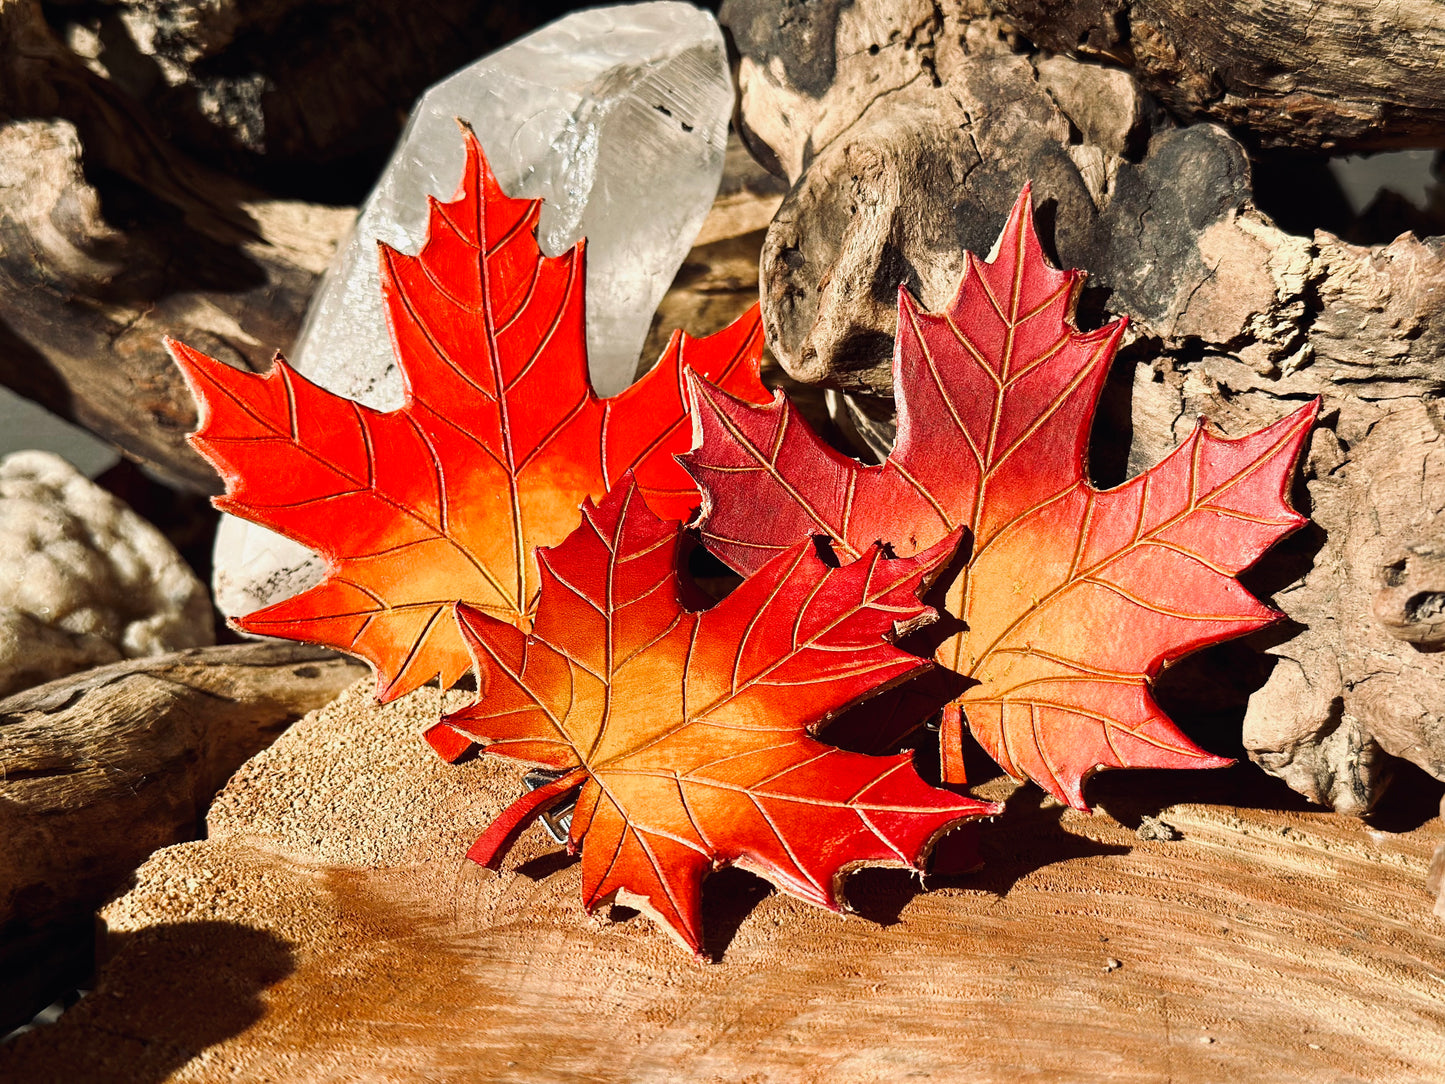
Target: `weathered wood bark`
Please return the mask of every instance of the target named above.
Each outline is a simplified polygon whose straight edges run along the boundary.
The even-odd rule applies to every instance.
[[[67,43],[80,52],[91,67],[147,110],[175,146],[211,165],[262,182],[269,190],[301,195],[310,190],[343,188],[351,200],[362,197],[405,122],[407,108],[429,84],[569,6],[552,0],[526,5],[497,4],[482,0],[426,0],[405,4],[376,0],[339,4],[331,0],[123,0],[102,5],[52,5],[51,13]]]
[[[259,370],[294,337],[316,279],[353,218],[349,210],[274,200],[191,162],[161,141],[138,106],[85,68],[54,39],[32,0],[0,0],[0,120],[10,120],[0,130],[0,382],[103,437],[176,484],[208,492],[218,488],[213,472],[184,444],[185,433],[194,426],[194,406],[161,343],[171,334],[236,365]]]
[[[271,201],[250,204],[255,234],[226,240],[172,221],[132,221],[120,230],[107,221],[100,195],[84,178],[82,147],[68,122],[22,121],[0,127],[0,381],[107,440],[177,485],[206,492],[220,488],[213,472],[184,442],[195,423],[195,407],[164,347],[164,336],[174,336],[242,368],[265,369],[275,349],[294,338],[314,284],[351,219],[350,211]],[[138,192],[147,216],[172,213]]]
[[[1286,544],[1263,582],[1278,591],[1274,600],[1295,622],[1268,651],[1279,659],[1265,686],[1250,698],[1243,734],[1251,755],[1306,795],[1343,811],[1362,812],[1376,799],[1388,776],[1388,754],[1412,761],[1438,778],[1445,778],[1445,658],[1431,642],[1431,615],[1443,599],[1431,562],[1445,547],[1445,460],[1440,449],[1445,423],[1436,403],[1445,385],[1445,244],[1404,236],[1387,246],[1357,248],[1321,232],[1311,241],[1287,237],[1256,222],[1254,243],[1238,238],[1217,250],[1220,286],[1236,299],[1215,298],[1216,314],[1231,308],[1262,330],[1273,324],[1296,343],[1294,354],[1276,361],[1246,343],[1212,348],[1200,359],[1163,356],[1134,370],[1135,463],[1151,462],[1201,412],[1234,434],[1253,427],[1291,400],[1319,394],[1326,407],[1304,470],[1314,529]]]
[[[905,285],[928,309],[939,310],[952,296],[963,272],[965,250],[987,254],[1019,190],[1029,181],[1061,261],[1088,269],[1095,292],[1088,298],[1165,332],[1210,276],[1200,239],[1212,224],[1230,218],[1248,198],[1248,165],[1242,149],[1218,127],[1173,130],[1128,75],[1070,61],[1015,54],[992,22],[952,10],[944,20],[926,0],[811,7],[783,18],[779,4],[737,2],[724,6],[740,48],[741,116],[754,144],[763,144],[794,184],[769,230],[762,257],[763,312],[771,348],[794,378],[872,397],[891,395],[891,361],[898,288]],[[804,56],[781,60],[795,20],[811,20]],[[831,82],[818,83],[819,53],[831,55]]]
[[[1256,145],[1340,152],[1445,145],[1445,75],[1437,61],[1445,45],[1445,9],[1431,0],[1403,0],[1383,4],[1367,0],[1322,0],[1301,6],[1245,0],[987,0],[991,8],[1039,45],[1063,53],[1128,66],[1144,86],[1180,116],[1224,123]]]
[[[89,955],[91,913],[154,849],[197,836],[209,800],[238,766],[306,712],[326,703],[362,672],[358,664],[318,649],[283,642],[194,649],[156,658],[114,664],[43,685],[0,701],[0,974],[0,1033],[24,1019],[52,998],[67,977],[51,970],[57,960],[74,962]]]
[[[1101,812],[1091,817],[1040,804],[1038,791],[994,781],[982,789],[1010,801],[1004,817],[979,829],[985,868],[971,877],[918,879],[899,869],[855,873],[846,892],[858,914],[842,918],[776,893],[743,873],[715,874],[704,893],[707,946],[720,962],[700,965],[644,917],[622,910],[582,913],[579,866],[533,826],[500,876],[470,866],[460,856],[487,820],[520,793],[520,770],[492,757],[446,767],[413,733],[440,708],[433,692],[375,709],[361,687],[297,726],[242,771],[213,806],[207,840],[161,851],[139,872],[136,888],[105,910],[107,961],[96,992],[56,1023],[0,1048],[0,1076],[23,1079],[280,1080],[424,1078],[451,1081],[890,1080],[1240,1082],[1434,1079],[1445,1056],[1445,988],[1437,977],[1445,940],[1423,883],[1437,831],[1380,832],[1339,814],[1278,810],[1293,797],[1251,769],[1167,776],[1114,773],[1090,783]]]
[[[155,128],[145,109],[108,81],[88,70],[53,34],[37,0],[0,0],[0,120],[65,119],[75,126],[86,149],[91,167],[115,173],[174,209],[187,225],[218,235],[228,230],[231,241],[256,237],[255,226],[244,208],[235,205],[236,186],[225,176],[203,168],[170,147]]]

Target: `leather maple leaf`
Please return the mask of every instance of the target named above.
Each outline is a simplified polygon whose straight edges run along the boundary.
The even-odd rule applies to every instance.
[[[1094,410],[1126,321],[1083,334],[1071,322],[1083,273],[1051,268],[1034,233],[1027,187],[1015,205],[990,261],[969,255],[958,294],[940,314],[923,313],[902,289],[893,368],[898,422],[896,445],[882,465],[864,466],[828,448],[782,397],[759,407],[695,384],[698,450],[681,457],[704,494],[699,523],[706,546],[740,573],[749,573],[807,531],[831,535],[843,559],[858,559],[879,539],[901,555],[915,553],[962,526],[970,529],[967,564],[948,588],[946,610],[960,625],[935,651],[938,662],[963,677],[941,727],[945,780],[962,781],[961,712],[978,741],[1010,775],[1032,780],[1075,808],[1086,809],[1081,785],[1095,769],[1125,767],[1214,767],[1231,763],[1190,743],[1154,702],[1149,686],[1164,665],[1189,652],[1270,624],[1282,616],[1255,599],[1234,579],[1273,543],[1306,522],[1285,499],[1293,468],[1319,405],[1311,402],[1260,432],[1235,440],[1220,439],[1199,423],[1185,443],[1155,467],[1109,491],[1089,483],[1085,457]]]
[[[559,542],[577,523],[577,506],[634,470],[645,498],[663,515],[686,518],[697,499],[692,482],[671,457],[688,446],[690,431],[680,383],[685,369],[759,403],[768,397],[757,376],[762,344],[757,307],[720,333],[698,340],[676,331],[657,366],[631,388],[605,401],[594,394],[587,375],[583,289],[584,242],[556,257],[543,257],[535,236],[541,201],[504,196],[475,138],[468,130],[466,164],[458,195],[450,204],[432,200],[427,241],[415,257],[381,245],[382,284],[406,396],[402,408],[382,413],[328,392],[297,373],[279,357],[266,375],[239,371],[174,341],[169,345],[199,404],[200,425],[191,442],[227,482],[217,507],[293,538],[325,558],[329,573],[317,587],[232,621],[244,631],[334,646],[372,662],[383,702],[405,694],[439,675],[450,686],[471,663],[451,612],[456,599],[522,626],[530,620],[538,583],[533,547]]]
[[[532,634],[463,604],[457,607],[460,625],[476,657],[483,690],[476,705],[443,719],[493,752],[566,773],[553,783],[526,796],[496,820],[468,855],[495,868],[508,844],[536,813],[581,788],[571,825],[570,848],[581,848],[584,899],[589,910],[611,896],[650,912],[694,951],[701,952],[700,886],[708,871],[729,863],[748,868],[794,896],[837,911],[839,880],[863,862],[917,865],[938,835],[962,819],[995,813],[997,806],[932,788],[916,774],[909,755],[870,756],[829,747],[810,737],[809,730],[844,707],[931,664],[884,641],[936,618],[917,595],[951,557],[959,538],[955,532],[907,559],[885,560],[877,545],[844,567],[829,567],[806,534],[775,554],[715,607],[700,613],[685,610],[679,592],[680,525],[658,519],[643,503],[638,485],[627,478],[597,505],[585,502],[581,525],[560,545],[538,553],[542,587]]]

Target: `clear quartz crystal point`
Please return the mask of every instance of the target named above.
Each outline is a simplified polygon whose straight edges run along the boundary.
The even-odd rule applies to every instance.
[[[328,389],[379,409],[394,409],[403,399],[380,291],[377,240],[414,254],[425,239],[428,194],[448,201],[459,186],[465,155],[458,117],[473,127],[504,190],[510,195],[543,198],[539,235],[544,252],[556,255],[584,236],[588,239],[586,278],[589,367],[598,394],[611,395],[630,384],[655,310],[687,252],[717,193],[734,97],[723,39],[713,16],[688,3],[663,1],[581,11],[565,17],[462,69],[428,90],[417,104],[392,158],[318,289],[289,360],[302,372]],[[241,615],[315,584],[324,574],[322,562],[300,545],[253,524],[223,515],[216,540],[214,590],[222,613]]]

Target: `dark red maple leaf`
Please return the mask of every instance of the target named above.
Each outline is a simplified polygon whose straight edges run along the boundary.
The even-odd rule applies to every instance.
[[[535,237],[540,202],[503,195],[471,132],[459,195],[446,205],[432,200],[428,239],[417,257],[382,246],[382,283],[406,395],[401,409],[381,413],[327,392],[295,372],[279,356],[269,374],[238,371],[176,342],[169,345],[200,406],[200,425],[191,442],[219,471],[228,487],[216,506],[297,540],[326,558],[329,575],[313,589],[232,621],[241,630],[338,647],[373,663],[382,701],[399,696],[438,676],[450,686],[471,664],[451,611],[457,599],[522,626],[530,619],[538,582],[532,549],[561,540],[577,523],[577,506],[634,470],[646,499],[663,515],[687,516],[697,493],[671,454],[685,449],[689,436],[680,382],[684,369],[759,402],[767,398],[757,376],[762,343],[756,307],[728,328],[702,340],[675,333],[658,365],[626,392],[604,401],[592,392],[586,367],[582,242],[558,257],[543,257]]]
[[[878,546],[841,568],[826,565],[806,535],[777,553],[710,611],[689,612],[678,595],[679,524],[661,521],[647,509],[635,484],[626,479],[597,506],[585,502],[581,526],[560,545],[538,553],[543,586],[531,635],[462,604],[456,609],[483,681],[479,703],[443,720],[496,753],[565,772],[556,782],[523,798],[494,822],[469,855],[494,867],[506,846],[537,811],[581,788],[571,827],[571,848],[581,848],[584,899],[589,909],[611,896],[648,911],[695,951],[701,951],[700,886],[708,871],[730,863],[745,867],[799,898],[836,910],[841,876],[860,863],[918,864],[940,832],[963,819],[997,812],[996,806],[929,787],[918,777],[907,755],[874,757],[832,748],[810,737],[809,730],[841,709],[930,665],[884,641],[936,616],[917,594],[949,559],[959,539],[956,532],[906,560],[884,560]]]
[[[990,263],[970,255],[958,294],[942,313],[924,313],[902,289],[894,366],[899,435],[885,463],[865,467],[825,446],[783,397],[757,407],[696,383],[694,390],[699,449],[681,457],[704,494],[699,524],[707,547],[742,574],[755,569],[804,531],[829,534],[844,557],[856,558],[878,539],[909,555],[961,527],[971,528],[968,562],[947,591],[946,609],[963,627],[937,647],[936,660],[963,677],[966,687],[945,711],[942,737],[945,779],[962,781],[961,720],[1005,770],[1084,810],[1082,783],[1096,769],[1122,767],[1212,767],[1231,763],[1201,750],[1180,733],[1153,700],[1149,686],[1163,666],[1189,652],[1272,623],[1281,615],[1254,599],[1233,577],[1304,521],[1285,499],[1293,467],[1318,408],[1311,402],[1264,430],[1237,440],[1221,439],[1199,425],[1184,444],[1157,466],[1111,491],[1096,490],[1088,480],[1085,458],[1095,405],[1125,325],[1123,319],[1088,334],[1072,326],[1073,307],[1084,275],[1050,268],[1034,235],[1027,188],[1016,203]]]

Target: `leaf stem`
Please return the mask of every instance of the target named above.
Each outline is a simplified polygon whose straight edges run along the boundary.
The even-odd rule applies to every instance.
[[[584,767],[578,767],[555,780],[523,795],[498,815],[467,852],[467,858],[492,870],[498,870],[502,860],[523,831],[538,814],[562,802],[570,792],[584,783],[588,773]]]

